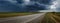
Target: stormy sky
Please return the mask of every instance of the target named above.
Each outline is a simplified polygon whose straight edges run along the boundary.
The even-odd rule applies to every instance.
[[[56,6],[56,11],[59,12],[60,12],[60,0],[56,0],[58,4]]]
[[[49,6],[53,5],[52,4],[52,0],[0,0],[0,12],[29,12],[34,11],[32,12],[36,11],[43,10],[48,10]],[[58,7],[57,9],[59,9]]]

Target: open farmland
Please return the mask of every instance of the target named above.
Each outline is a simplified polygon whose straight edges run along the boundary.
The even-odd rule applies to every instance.
[[[39,12],[0,12],[0,18],[12,17],[19,16],[25,16],[26,15],[38,13]]]
[[[45,16],[41,23],[60,23],[60,12],[47,12],[49,13],[45,14]]]

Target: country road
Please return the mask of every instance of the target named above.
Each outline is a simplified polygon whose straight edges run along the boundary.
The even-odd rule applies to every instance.
[[[36,23],[40,20],[41,21],[45,15],[47,13],[37,13],[39,14],[35,14],[24,16],[13,17],[7,18],[0,18],[0,23]]]

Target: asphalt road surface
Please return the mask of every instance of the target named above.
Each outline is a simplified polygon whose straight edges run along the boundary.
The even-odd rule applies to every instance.
[[[13,17],[7,18],[0,18],[0,23],[37,23],[40,19],[40,22],[45,15],[45,13],[37,13],[39,14],[35,14],[24,16]]]

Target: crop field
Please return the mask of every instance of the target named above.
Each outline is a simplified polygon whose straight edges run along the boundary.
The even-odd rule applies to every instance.
[[[49,13],[45,14],[45,16],[43,20],[42,19],[41,23],[60,23],[60,12],[47,12]]]
[[[19,16],[23,16],[32,14],[39,13],[37,12],[0,12],[0,18],[12,17]]]

